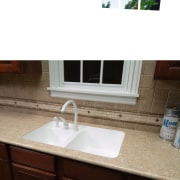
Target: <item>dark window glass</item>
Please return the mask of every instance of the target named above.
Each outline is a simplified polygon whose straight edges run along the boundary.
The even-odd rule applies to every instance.
[[[83,82],[88,83],[99,83],[100,81],[100,71],[101,61],[83,61]]]
[[[111,60],[109,61],[104,61],[103,75],[103,79],[102,83],[105,84],[121,84],[122,77],[123,65],[124,61],[115,61]]]
[[[66,60],[68,61],[64,61],[64,81],[67,82],[80,82],[80,61],[72,61]]]

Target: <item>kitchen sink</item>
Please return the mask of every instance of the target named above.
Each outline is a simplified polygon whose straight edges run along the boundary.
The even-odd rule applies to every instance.
[[[112,130],[108,129],[92,127],[90,126],[85,126],[82,130],[66,147],[71,149],[80,151],[97,155],[113,158],[117,157],[120,151],[121,146],[124,138],[125,133],[121,131]]]
[[[78,126],[78,131],[73,130],[73,124],[69,122],[69,129],[64,129],[63,124],[64,123],[60,122],[58,127],[53,121],[42,126],[23,136],[23,138],[34,141],[51,145],[53,145],[70,149],[88,153],[102,156],[106,157],[113,158],[117,157],[119,153],[124,139],[125,133],[121,131],[114,130],[89,126],[85,126],[81,125]]]
[[[69,129],[64,129],[63,127],[63,123],[61,122],[59,122],[59,127],[57,126],[56,125],[54,121],[52,121],[42,126],[23,136],[24,139],[26,139],[42,143],[58,146],[63,147],[65,147],[70,140],[75,137],[78,132],[74,131],[72,127],[74,125],[70,123],[69,125]]]

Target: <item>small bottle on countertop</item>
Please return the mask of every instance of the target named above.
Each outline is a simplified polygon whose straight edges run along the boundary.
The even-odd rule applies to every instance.
[[[175,137],[176,129],[179,117],[179,109],[175,108],[171,108],[173,109],[166,109],[165,113],[164,114],[163,120],[160,132],[160,137],[165,140],[172,141],[173,141],[174,137]]]
[[[173,145],[175,148],[179,149],[180,147],[180,118],[177,125],[177,128],[174,140]]]

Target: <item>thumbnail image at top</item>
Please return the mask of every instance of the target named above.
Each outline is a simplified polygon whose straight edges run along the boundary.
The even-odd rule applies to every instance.
[[[102,8],[114,8],[127,9],[144,10],[160,10],[160,0],[102,0]]]

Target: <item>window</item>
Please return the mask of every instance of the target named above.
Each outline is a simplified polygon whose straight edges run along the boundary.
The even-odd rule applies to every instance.
[[[102,0],[102,8],[113,8],[128,9],[145,10],[159,10],[160,8],[160,0]]]
[[[120,85],[121,83],[122,77],[123,65],[124,61],[98,61],[88,61],[84,60],[82,61],[64,61],[64,82],[73,82],[77,84],[80,83],[96,83],[97,85],[110,84],[115,84]]]
[[[92,61],[82,60],[76,61],[71,60],[65,61],[49,61],[50,84],[49,91],[50,89],[51,96],[58,97],[78,99],[89,100],[118,103],[132,104],[136,104],[136,100],[138,96],[138,88],[141,70],[142,62],[140,61],[130,61],[116,60],[118,61],[110,60],[102,60]]]

